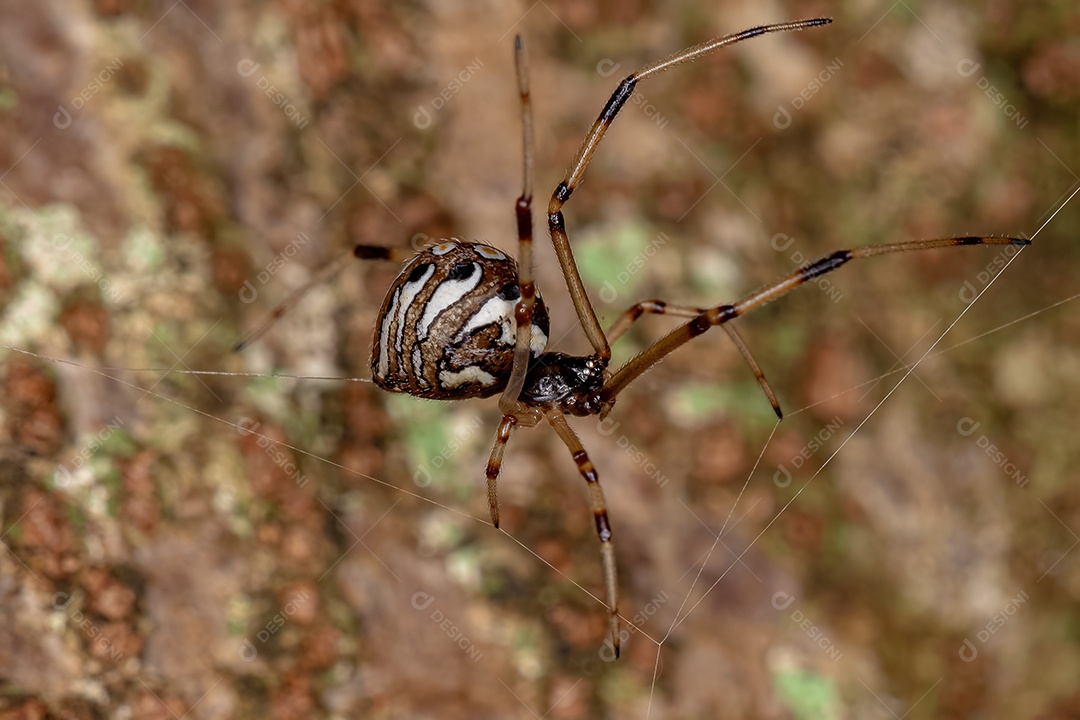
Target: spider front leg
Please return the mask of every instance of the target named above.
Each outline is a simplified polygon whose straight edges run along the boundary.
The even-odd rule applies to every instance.
[[[532,246],[533,240],[532,201],[534,179],[535,153],[533,123],[527,59],[523,42],[520,36],[515,36],[515,63],[522,115],[523,182],[521,194],[515,204],[515,212],[518,240],[518,253],[517,258],[519,299],[515,307],[515,318],[516,328],[514,358],[510,377],[500,399],[500,409],[504,415],[503,422],[517,410],[517,400],[523,386],[531,356],[532,326],[536,295],[533,273]],[[492,482],[489,476],[489,497],[492,490]],[[493,519],[498,515],[493,510]]]
[[[732,320],[785,295],[808,281],[836,270],[851,261],[874,256],[947,247],[1008,244],[1019,246],[1030,245],[1030,240],[1008,237],[955,237],[949,238],[900,242],[836,251],[748,294],[733,304],[718,306],[704,310],[689,322],[677,328],[627,362],[614,373],[596,395],[595,402],[602,404],[612,403],[619,393],[631,382],[676,349],[715,326],[724,326]]]
[[[548,204],[548,224],[552,242],[581,325],[596,355],[605,362],[610,359],[610,348],[585,289],[568,240],[562,208],[583,178],[585,171],[614,119],[632,95],[638,82],[677,65],[696,60],[731,44],[769,33],[792,31],[826,25],[833,21],[829,18],[818,18],[756,27],[699,44],[648,65],[625,78],[613,93],[588,132],[564,178],[554,190]]]
[[[644,314],[656,314],[690,318],[696,317],[707,311],[702,308],[669,304],[664,301],[655,299],[637,303],[629,308],[612,324],[607,333],[608,343],[613,344]],[[761,368],[735,327],[730,324],[724,324],[723,327],[752,371],[779,419],[783,420],[783,415],[775,394],[768,383]]]
[[[556,410],[551,410],[546,413],[547,420],[571,453],[580,473],[587,483],[597,532],[601,546],[601,557],[606,589],[610,620],[610,631],[616,659],[620,652],[620,631],[618,609],[617,573],[613,538],[603,493],[596,470],[579,438],[567,422],[563,413]]]

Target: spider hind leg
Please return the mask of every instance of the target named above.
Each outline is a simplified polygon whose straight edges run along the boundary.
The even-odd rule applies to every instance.
[[[617,575],[613,537],[603,492],[597,472],[579,438],[567,422],[563,413],[557,410],[549,410],[546,414],[547,420],[571,453],[581,475],[586,481],[598,536],[600,543],[602,565],[605,583],[611,639],[616,659],[620,653],[620,622],[618,612],[618,598]]]

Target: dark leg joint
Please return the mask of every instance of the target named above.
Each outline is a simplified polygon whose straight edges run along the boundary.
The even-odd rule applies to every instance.
[[[740,33],[739,34],[739,41],[763,35],[766,31],[766,26],[757,26],[759,27],[750,28]]]
[[[532,229],[531,196],[527,197],[523,196],[518,198],[515,210],[517,225],[518,238],[531,240],[532,236]]]
[[[560,203],[565,203],[569,198],[573,191],[568,186],[565,181],[559,183],[554,192],[553,195]]]
[[[359,259],[389,260],[391,256],[391,251],[390,247],[365,245],[356,245],[353,250],[353,255]]]
[[[736,308],[732,305],[722,305],[709,312],[709,320],[712,325],[719,325],[729,321],[738,316]]]
[[[553,232],[565,233],[565,227],[563,215],[561,211],[557,211],[553,213],[548,214],[548,222],[550,231]]]
[[[600,117],[605,124],[610,124],[614,118],[632,94],[636,86],[637,80],[635,76],[631,75],[624,80],[615,91],[602,111]]]
[[[716,308],[704,311],[699,315],[689,322],[687,327],[692,337],[696,337],[704,333],[711,327],[725,323],[738,316],[738,313],[733,305],[723,305]]]
[[[607,516],[606,511],[602,510],[593,512],[597,531],[601,542],[610,542],[612,537],[612,533]]]
[[[648,300],[640,302],[629,308],[627,312],[635,322],[639,318],[646,312],[654,314],[665,314],[667,303],[661,300]]]
[[[851,260],[853,256],[850,250],[840,250],[827,257],[805,266],[802,270],[804,280],[810,280],[834,270]]]
[[[598,477],[595,469],[585,450],[580,450],[573,453],[573,458],[578,466],[580,474],[583,476],[587,483],[592,484],[598,483]]]
[[[688,329],[692,337],[696,337],[707,331],[713,324],[711,323],[707,314],[704,313],[691,320],[688,325]]]
[[[515,321],[518,327],[520,327],[532,324],[533,314],[533,307],[522,300],[520,300],[515,306]]]

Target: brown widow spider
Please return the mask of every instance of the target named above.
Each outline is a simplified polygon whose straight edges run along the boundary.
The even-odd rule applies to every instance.
[[[597,471],[565,416],[607,416],[620,393],[634,380],[679,347],[716,326],[723,327],[755,375],[779,419],[781,408],[761,369],[730,321],[780,297],[807,281],[833,271],[852,260],[878,255],[955,246],[1001,244],[1028,245],[1030,241],[1008,237],[956,237],[884,244],[837,251],[757,289],[733,303],[704,308],[668,304],[661,300],[646,300],[629,307],[604,333],[581,279],[567,235],[562,208],[580,182],[606,131],[641,80],[729,45],[767,33],[799,30],[830,24],[830,18],[817,18],[756,27],[705,42],[648,65],[621,82],[589,130],[563,180],[555,187],[548,204],[548,228],[579,322],[594,352],[580,357],[547,351],[548,313],[534,283],[532,252],[533,234],[532,199],[535,159],[527,61],[520,35],[515,40],[515,60],[522,113],[524,170],[523,190],[515,205],[518,236],[517,262],[489,244],[446,239],[413,255],[406,249],[361,244],[292,295],[236,346],[237,351],[261,335],[299,297],[349,258],[408,261],[385,297],[378,316],[371,358],[372,380],[384,389],[431,399],[451,400],[498,395],[502,417],[486,469],[487,491],[491,522],[500,526],[496,482],[513,428],[534,426],[546,420],[570,452],[588,488],[600,544],[613,648],[618,657],[620,641],[616,566],[612,532]],[[611,373],[608,369],[612,345],[642,314],[665,314],[689,319]]]

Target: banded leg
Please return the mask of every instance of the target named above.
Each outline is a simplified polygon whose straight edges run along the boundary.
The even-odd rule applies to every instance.
[[[515,64],[522,115],[523,189],[515,205],[515,209],[518,237],[518,250],[517,254],[519,299],[515,307],[516,337],[512,371],[506,387],[500,398],[500,409],[506,417],[515,411],[531,357],[532,320],[535,303],[535,288],[532,253],[533,235],[532,202],[535,166],[535,151],[532,109],[529,83],[527,57],[522,39],[519,34],[515,39]]]
[[[486,469],[487,490],[490,516],[494,526],[498,528],[500,524],[497,491],[497,480],[500,473],[505,449],[514,426],[534,427],[544,418],[543,411],[538,408],[528,407],[520,407],[518,412],[504,415],[500,423]]]
[[[517,421],[513,415],[505,415],[502,420],[497,430],[496,436],[486,469],[487,494],[488,498],[490,518],[495,528],[499,528],[499,512],[497,490],[497,480],[500,473],[504,454],[512,430]]]
[[[620,652],[617,576],[613,538],[603,493],[597,473],[577,435],[569,425],[561,412],[552,410],[545,413],[549,423],[570,451],[581,475],[585,479],[589,491],[596,529],[601,545],[601,556],[610,616],[610,630],[615,656],[618,657]]]
[[[403,261],[411,257],[414,251],[404,248],[362,245],[356,245],[352,250],[326,265],[315,273],[309,281],[295,290],[284,300],[276,306],[262,322],[246,334],[231,348],[235,352],[240,351],[263,336],[286,312],[297,304],[311,289],[328,281],[346,264],[353,258],[364,260],[369,259]]]
[[[663,314],[681,317],[694,318],[705,312],[705,309],[696,307],[673,305],[661,300],[650,300],[637,303],[626,310],[607,332],[608,342],[613,345],[643,314]],[[724,324],[723,327],[749,366],[779,419],[783,420],[783,415],[777,399],[767,381],[762,370],[743,339],[732,324]]]
[[[757,289],[731,305],[722,305],[705,310],[689,322],[677,328],[627,362],[610,377],[599,393],[599,401],[609,403],[631,382],[674,350],[715,326],[727,323],[786,294],[806,282],[833,271],[853,260],[872,256],[945,247],[1006,244],[1025,246],[1030,244],[1029,240],[1006,237],[959,237],[892,243],[837,251]]]
[[[562,208],[581,181],[587,167],[612,122],[633,93],[637,83],[650,76],[680,64],[693,61],[734,43],[768,33],[792,31],[830,24],[831,18],[818,18],[756,27],[702,43],[655,62],[628,76],[613,93],[584,139],[562,182],[554,190],[548,204],[548,223],[552,241],[580,323],[596,354],[604,360],[610,359],[610,348],[586,292],[576,265],[566,232]]]

